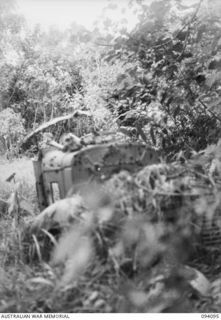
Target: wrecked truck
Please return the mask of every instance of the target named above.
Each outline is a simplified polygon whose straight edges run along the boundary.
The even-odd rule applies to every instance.
[[[155,150],[141,143],[106,143],[108,144],[92,145],[86,146],[79,150],[72,152],[65,152],[61,150],[53,150],[47,151],[40,159],[33,161],[36,181],[36,187],[40,208],[43,209],[58,200],[66,197],[71,188],[73,193],[80,191],[81,188],[86,185],[93,182],[101,182],[111,177],[114,173],[118,173],[122,170],[127,170],[131,172],[137,171],[147,165],[159,162],[159,155]]]
[[[33,161],[36,183],[36,187],[39,205],[41,210],[60,199],[67,197],[70,190],[74,193],[79,191],[84,186],[90,183],[97,182],[101,182],[111,177],[114,173],[118,173],[123,170],[134,172],[145,166],[159,162],[159,152],[145,143],[139,142],[131,142],[131,140],[125,142],[125,139],[118,139],[112,135],[110,139],[101,133],[100,135],[89,139],[87,137],[79,138],[72,134],[67,134],[67,137],[58,143],[54,141],[47,141],[43,148],[39,147],[39,152],[38,159]],[[72,114],[60,117],[43,124],[32,132],[24,139],[23,144],[27,144],[33,137],[46,131],[50,131],[50,127],[69,121],[74,117],[89,116],[87,112],[81,111],[76,111]]]

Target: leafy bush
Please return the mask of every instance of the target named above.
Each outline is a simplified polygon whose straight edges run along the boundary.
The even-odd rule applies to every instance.
[[[131,61],[135,63],[127,68],[117,79],[118,87],[109,92],[107,108],[113,112],[120,125],[134,127],[143,139],[159,147],[167,153],[172,152],[197,150],[205,148],[208,143],[217,142],[220,135],[220,123],[221,119],[219,115],[220,69],[219,61],[220,35],[220,18],[213,13],[208,14],[201,4],[184,6],[178,1],[175,8],[170,1],[157,1],[148,6],[143,0],[136,4],[139,15],[139,22],[134,30],[129,33],[124,32],[114,41],[113,46],[106,57],[107,61],[112,62],[118,59],[126,62]],[[160,116],[156,118],[153,114],[155,108],[158,108]],[[192,9],[192,16],[189,15]]]

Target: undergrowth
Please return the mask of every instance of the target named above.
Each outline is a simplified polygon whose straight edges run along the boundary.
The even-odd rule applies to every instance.
[[[100,186],[91,185],[78,196],[72,195],[67,199],[62,200],[47,208],[36,218],[25,214],[19,206],[20,197],[14,198],[18,205],[13,207],[9,215],[7,211],[1,218],[0,279],[0,312],[220,312],[221,305],[220,256],[221,233],[220,228],[220,195],[221,191],[220,142],[193,156],[187,161],[179,154],[175,162],[168,164],[164,163],[148,166],[133,174],[123,171],[115,175]],[[18,195],[29,195],[30,189],[24,187],[17,190]]]

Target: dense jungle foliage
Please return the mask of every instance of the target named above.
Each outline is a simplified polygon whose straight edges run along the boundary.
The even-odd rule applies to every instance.
[[[124,18],[117,26],[108,17],[108,12],[115,10],[114,2],[104,9],[106,13],[94,31],[88,31],[84,27],[73,24],[69,29],[62,32],[53,28],[44,32],[39,25],[33,30],[28,29],[23,18],[16,13],[14,2],[1,2],[1,29],[0,84],[1,118],[6,117],[0,133],[2,148],[10,152],[22,138],[24,134],[29,132],[44,122],[77,109],[90,110],[94,117],[93,123],[84,125],[84,121],[74,124],[74,133],[81,135],[96,128],[98,130],[114,128],[117,132],[121,127],[129,134],[161,149],[168,155],[182,150],[188,154],[205,148],[207,145],[218,141],[220,134],[220,117],[219,113],[220,95],[220,6],[217,1],[210,4],[201,1],[186,5],[180,1],[155,1],[149,5],[142,1],[129,1],[122,10],[131,10],[138,20],[137,25],[129,32],[126,27],[127,22]],[[12,124],[16,123],[11,133],[10,128]]]
[[[19,184],[13,184],[14,177],[1,181],[0,196],[1,237],[0,254],[0,312],[221,312],[221,269],[220,248],[221,240],[220,197],[221,168],[220,164],[221,112],[221,5],[220,1],[154,0],[128,0],[121,8],[122,15],[131,12],[137,20],[136,26],[129,28],[127,19],[123,18],[118,24],[109,18],[109,13],[119,9],[119,1],[109,1],[100,19],[91,31],[75,23],[62,32],[54,27],[44,30],[39,24],[33,29],[29,29],[24,18],[17,13],[15,0],[0,1],[0,150],[2,155],[15,160],[19,170]],[[26,176],[29,171],[26,163],[20,169],[18,156],[35,155],[36,150],[34,142],[22,149],[22,143],[27,135],[46,122],[79,110],[88,112],[91,116],[73,118],[66,124],[59,123],[49,128],[57,141],[67,129],[80,138],[89,133],[102,136],[109,132],[114,136],[121,134],[129,141],[140,141],[158,150],[161,157],[160,162],[146,167],[136,173],[122,172],[114,175],[99,188],[92,185],[82,196],[71,194],[70,198],[59,201],[39,214],[33,178],[29,180]],[[61,235],[50,234],[55,225],[60,227]],[[68,221],[68,228],[60,225]]]

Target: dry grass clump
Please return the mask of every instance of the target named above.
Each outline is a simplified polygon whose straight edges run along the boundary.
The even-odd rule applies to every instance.
[[[3,216],[7,218],[8,214],[7,214],[5,206],[3,205],[5,201],[9,203],[14,202],[13,197],[16,193],[19,199],[20,204],[23,209],[22,215],[26,215],[31,213],[34,215],[39,213],[35,187],[34,173],[31,159],[17,159],[10,162],[6,161],[1,158],[0,161],[0,198],[1,202],[0,209],[0,216],[4,215]],[[8,178],[12,176],[10,180]]]

